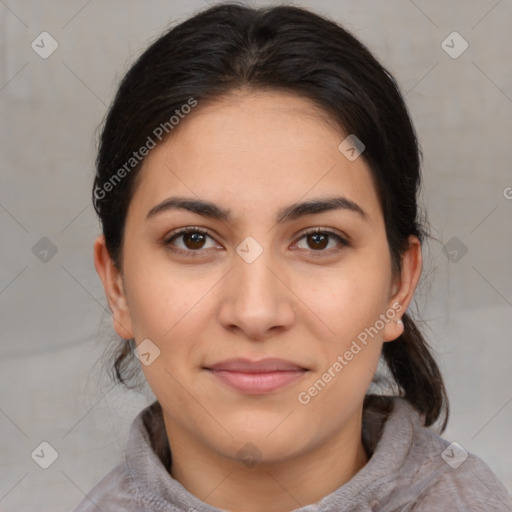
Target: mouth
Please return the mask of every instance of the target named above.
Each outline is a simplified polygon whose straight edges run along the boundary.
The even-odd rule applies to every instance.
[[[241,392],[247,394],[264,394],[285,388],[303,377],[309,370],[293,362],[281,359],[271,358],[257,361],[253,361],[246,359],[232,359],[220,362],[204,368],[215,378],[219,380],[224,384]]]

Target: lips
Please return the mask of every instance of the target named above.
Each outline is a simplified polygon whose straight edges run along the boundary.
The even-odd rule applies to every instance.
[[[231,359],[214,364],[207,368],[211,370],[220,370],[237,372],[256,373],[284,371],[289,371],[306,370],[306,368],[300,366],[290,361],[276,358],[270,358],[257,361],[253,361],[241,358]]]
[[[260,394],[267,393],[281,389],[293,383],[305,375],[309,370],[291,361],[274,358],[270,358],[257,361],[253,361],[246,359],[237,358],[223,361],[216,363],[205,368],[208,371],[216,378],[230,387],[247,394]]]

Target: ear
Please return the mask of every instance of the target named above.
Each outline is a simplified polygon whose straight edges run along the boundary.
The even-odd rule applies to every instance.
[[[402,322],[398,322],[406,311],[413,297],[422,269],[422,259],[421,244],[419,240],[416,236],[411,235],[409,238],[409,247],[402,256],[402,267],[400,275],[394,278],[391,297],[388,304],[389,311],[396,311],[395,316],[385,326],[383,333],[383,341],[392,341],[398,338],[404,331],[404,326]]]
[[[102,281],[105,293],[113,319],[114,327],[118,335],[125,339],[129,339],[133,338],[132,325],[124,289],[122,274],[115,265],[111,258],[105,243],[104,235],[99,235],[94,242],[94,264],[97,272]]]

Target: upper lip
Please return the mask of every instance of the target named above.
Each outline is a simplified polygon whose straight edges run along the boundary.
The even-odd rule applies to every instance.
[[[259,373],[279,371],[293,371],[306,370],[308,369],[290,361],[277,358],[268,358],[256,361],[242,358],[233,358],[216,363],[205,368],[212,370],[220,370],[245,373]]]

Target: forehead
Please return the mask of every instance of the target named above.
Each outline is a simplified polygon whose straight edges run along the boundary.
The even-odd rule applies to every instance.
[[[171,136],[150,152],[143,162],[134,197],[136,203],[147,210],[170,195],[195,196],[225,205],[234,211],[246,209],[250,206],[274,213],[284,205],[322,195],[342,195],[361,205],[371,218],[379,216],[380,212],[377,195],[369,168],[362,157],[350,162],[337,147],[347,136],[324,111],[308,100],[287,93],[262,91],[232,93],[214,102],[196,106],[172,131]]]

